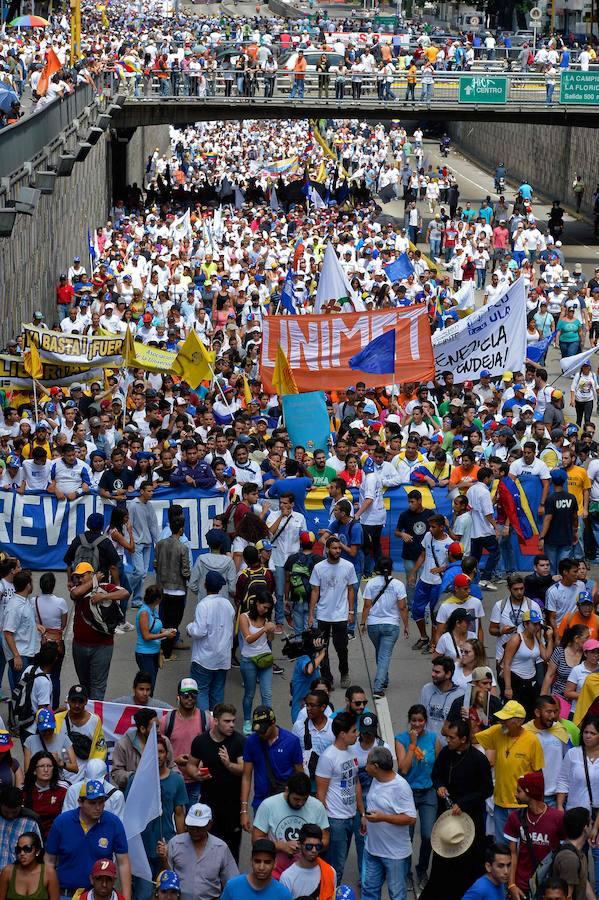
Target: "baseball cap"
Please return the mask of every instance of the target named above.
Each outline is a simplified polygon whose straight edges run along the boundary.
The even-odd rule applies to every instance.
[[[450,554],[454,556],[463,556],[463,550],[462,546],[459,542],[455,541],[449,545],[447,549]]]
[[[209,548],[214,549],[222,547],[227,541],[227,534],[221,529],[212,528],[206,533],[205,538]]]
[[[471,677],[473,681],[478,681],[489,678],[492,680],[493,676],[492,670],[487,666],[480,666],[473,669]]]
[[[206,589],[210,592],[218,591],[226,582],[224,577],[218,571],[208,571],[206,575],[205,582]]]
[[[356,900],[356,895],[354,890],[351,886],[346,884],[342,884],[336,889],[335,896],[335,900]]]
[[[378,735],[379,721],[378,716],[373,713],[367,712],[362,715],[359,721],[359,729],[360,733]]]
[[[212,819],[212,810],[208,805],[201,803],[195,803],[190,808],[185,817],[185,824],[189,826],[194,826],[201,827],[207,825]]]
[[[524,392],[524,385],[520,383],[519,383],[512,385],[512,389],[516,392]]]
[[[256,542],[255,546],[260,552],[261,550],[272,551],[273,549],[273,544],[269,540],[263,539],[265,540],[260,540]]]
[[[76,382],[72,384],[70,388],[70,392],[71,394],[75,391],[82,391],[83,389],[82,384]]]
[[[550,473],[551,479],[554,484],[561,485],[565,484],[568,478],[567,473],[564,469],[556,468],[552,469]]]
[[[258,734],[265,734],[269,727],[277,721],[273,710],[269,706],[261,705],[254,710],[252,718],[252,731]]]
[[[373,401],[369,400],[365,400],[363,407],[365,412],[369,415],[376,416],[377,414],[377,409]]]
[[[542,771],[529,772],[519,777],[518,782],[519,787],[532,799],[543,801],[544,797],[544,776]]]
[[[461,588],[470,587],[471,582],[469,577],[463,573],[458,573],[454,578],[453,583],[454,587]]]
[[[178,874],[172,870],[164,870],[159,875],[156,882],[158,890],[167,891],[173,890],[181,893],[181,886]]]
[[[578,593],[576,603],[579,605],[585,604],[589,604],[593,605],[593,599],[591,593],[587,590],[583,590]]]
[[[56,726],[56,720],[52,710],[45,708],[41,708],[38,712],[36,718],[36,725],[37,731],[54,730]]]
[[[116,878],[117,870],[115,863],[112,859],[105,858],[96,860],[90,872],[91,877],[109,876],[110,877]]]
[[[180,680],[177,691],[179,695],[180,694],[191,693],[191,692],[198,693],[199,690],[198,685],[195,679],[189,677],[185,677]]]
[[[98,780],[90,780],[82,784],[79,794],[80,799],[86,799],[90,800],[106,798],[106,794],[103,782]]]
[[[539,611],[533,608],[529,610],[525,610],[522,615],[522,622],[531,622],[537,624],[543,622],[542,616]]]
[[[314,533],[310,531],[302,531],[299,536],[300,544],[305,545],[309,545],[314,544],[316,539]]]
[[[99,513],[93,513],[88,516],[86,523],[87,527],[90,531],[102,531],[104,527],[104,518],[103,514]]]
[[[11,453],[6,459],[6,463],[9,468],[16,468],[20,467],[20,461],[19,457]]]
[[[88,701],[88,693],[84,686],[78,684],[70,687],[69,692],[68,690],[67,700],[81,700]]]
[[[552,399],[558,399],[558,400],[563,398],[563,392],[560,390],[556,389],[552,391],[551,396]]]
[[[502,375],[502,381],[511,381],[513,378],[513,374],[512,372],[508,370]]]
[[[526,719],[526,712],[524,707],[518,702],[510,699],[503,707],[502,709],[495,713],[496,718],[503,720],[507,720],[513,718],[519,718]]]
[[[93,573],[94,570],[91,564],[86,562],[82,562],[77,565],[73,572],[74,575],[80,575],[88,573]]]
[[[491,377],[491,374],[489,370],[484,369],[479,373],[479,377],[481,378],[486,377]]]
[[[13,748],[13,742],[10,733],[6,730],[0,730],[0,752],[7,752]]]

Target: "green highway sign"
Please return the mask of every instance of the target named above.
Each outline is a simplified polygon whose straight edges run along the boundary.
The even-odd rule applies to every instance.
[[[564,71],[561,76],[560,89],[560,102],[566,104],[591,105],[599,104],[599,71],[588,72],[574,71]]]
[[[459,102],[473,104],[505,104],[507,100],[507,76],[469,76],[459,76]]]

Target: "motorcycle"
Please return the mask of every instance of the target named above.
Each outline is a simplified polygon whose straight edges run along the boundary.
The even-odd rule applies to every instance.
[[[449,154],[451,139],[448,137],[441,138],[439,147],[441,155],[445,158],[447,158]]]
[[[503,177],[496,178],[495,179],[495,192],[500,195],[504,194],[505,190],[505,178]]]

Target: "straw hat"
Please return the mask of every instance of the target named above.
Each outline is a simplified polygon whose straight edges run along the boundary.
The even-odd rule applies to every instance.
[[[463,812],[458,815],[453,815],[449,809],[441,815],[436,821],[431,834],[431,844],[435,853],[444,858],[458,857],[467,851],[473,842],[475,834],[475,827],[472,818]]]

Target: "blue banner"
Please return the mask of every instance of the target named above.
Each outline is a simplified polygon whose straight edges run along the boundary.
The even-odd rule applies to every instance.
[[[108,527],[112,506],[93,492],[74,501],[59,501],[48,492],[28,491],[21,495],[11,491],[0,491],[0,550],[19,558],[23,567],[35,570],[65,570],[64,555],[73,538],[84,531],[87,517],[94,512],[103,512]],[[192,558],[208,551],[204,536],[211,526],[211,520],[223,511],[224,498],[221,492],[191,488],[157,488],[151,501],[160,528],[167,524],[167,510],[173,503],[182,506],[185,519],[185,533],[189,539]],[[402,542],[394,534],[398,517],[408,506],[407,494],[415,487],[422,492],[424,505],[452,520],[452,503],[446,488],[430,488],[408,484],[385,491],[385,502],[388,512],[382,538],[385,552],[391,555],[398,570],[402,568],[401,560]],[[308,528],[316,533],[328,525],[331,501],[326,490],[312,490],[306,500],[306,516]],[[536,518],[541,492],[541,482],[537,477],[523,476],[520,480],[529,502],[532,515]],[[512,540],[517,568],[527,569],[531,567],[530,553],[537,551],[531,546],[520,547],[514,534]],[[357,502],[357,490],[351,490]]]

